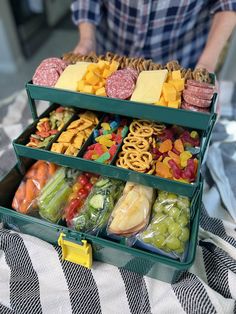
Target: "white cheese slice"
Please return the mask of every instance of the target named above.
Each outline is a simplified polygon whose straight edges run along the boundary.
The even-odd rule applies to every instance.
[[[139,75],[137,80],[135,89],[132,95],[131,100],[134,101],[153,104],[158,101],[160,97],[163,85],[167,78],[168,72],[168,70],[164,70],[142,71]]]
[[[61,75],[60,76],[55,86],[57,88],[65,89],[73,91],[76,91],[77,87],[77,83],[81,80],[86,72],[88,65],[92,63],[88,62],[76,62],[78,63],[72,65],[68,65]]]

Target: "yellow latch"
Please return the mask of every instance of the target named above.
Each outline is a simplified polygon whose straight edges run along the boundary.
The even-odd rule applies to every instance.
[[[70,241],[65,238],[67,236],[63,233],[61,233],[58,239],[58,245],[61,246],[62,250],[62,259],[65,260],[81,265],[85,267],[90,268],[92,267],[92,249],[90,244],[85,240],[81,240],[82,244],[79,244],[72,241]]]

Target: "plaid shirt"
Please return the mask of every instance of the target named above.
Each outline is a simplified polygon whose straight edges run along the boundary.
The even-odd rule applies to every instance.
[[[111,51],[122,55],[137,56],[141,56],[152,59],[163,64],[173,59],[177,59],[182,66],[194,68],[205,45],[211,24],[211,18],[213,14],[219,11],[236,11],[236,0],[229,1],[225,0],[181,0],[179,1],[173,0],[78,0],[72,3],[71,7],[73,14],[73,20],[76,25],[82,22],[91,22],[97,26],[96,38],[97,42],[97,53],[103,54],[107,51]]]

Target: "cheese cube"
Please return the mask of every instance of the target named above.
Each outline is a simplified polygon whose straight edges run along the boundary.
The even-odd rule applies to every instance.
[[[82,91],[82,92],[87,93],[93,94],[94,93],[94,89],[93,86],[89,85],[85,85]]]
[[[107,96],[106,93],[105,89],[103,86],[102,88],[98,89],[95,94],[98,96]]]
[[[176,90],[172,84],[168,83],[164,83],[163,86],[163,90],[162,90],[165,101],[169,102],[170,101],[175,101],[177,96],[177,94]]]
[[[98,76],[93,72],[92,71],[88,71],[88,72],[85,77],[86,82],[91,85],[96,85],[99,81],[100,80]]]
[[[181,100],[179,99],[174,101],[169,101],[168,103],[168,107],[174,108],[178,109],[179,108],[181,104]]]
[[[85,81],[84,80],[80,80],[77,85],[77,91],[83,91],[83,90],[85,86]]]
[[[119,65],[119,63],[117,61],[113,60],[110,65],[110,69],[113,73],[114,72],[118,69]]]
[[[131,98],[132,101],[136,101],[151,104],[156,103],[160,98],[161,93],[163,85],[163,84],[166,80],[168,74],[168,70],[164,69],[166,70],[143,71],[139,74],[136,84],[136,86]]]
[[[155,104],[159,105],[160,106],[168,106],[168,104],[165,100],[163,95],[162,95],[159,100],[159,102],[158,100]]]
[[[99,70],[103,71],[104,70],[106,65],[104,61],[100,60],[97,64],[97,66],[99,69]]]
[[[107,78],[115,71],[110,70],[112,69],[107,69],[105,68],[103,72],[102,77],[106,79]]]
[[[168,82],[173,85],[178,92],[183,91],[184,89],[184,78],[182,79],[172,80]]]
[[[97,69],[97,64],[94,63],[93,65],[93,63],[91,64],[87,67],[87,71],[93,71]]]
[[[176,71],[172,71],[172,78],[173,80],[177,80],[181,79],[181,74],[180,70],[174,70]]]

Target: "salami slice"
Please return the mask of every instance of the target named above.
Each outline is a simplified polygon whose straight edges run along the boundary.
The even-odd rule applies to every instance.
[[[194,80],[187,80],[187,84],[190,85],[202,88],[213,89],[215,89],[215,86],[212,84],[207,83],[203,82],[199,82]]]
[[[106,83],[106,92],[108,97],[123,99],[129,99],[131,96],[133,92],[135,87],[135,83],[132,76],[129,71],[125,70],[118,70],[108,77]]]
[[[202,108],[194,106],[185,102],[182,102],[181,107],[181,109],[189,110],[199,112],[209,113],[209,109],[207,108]]]
[[[196,86],[189,84],[185,84],[185,87],[194,92],[199,93],[203,92],[207,94],[213,95],[215,91],[214,89],[208,88],[204,88]]]
[[[54,86],[67,65],[64,61],[58,58],[48,58],[44,60],[43,60],[37,68],[34,74],[33,79],[33,83],[38,85],[49,86],[51,87]]]
[[[41,69],[41,70],[36,72],[33,77],[33,83],[38,85],[49,86],[51,87],[55,85],[60,76],[58,72],[55,68],[51,68],[49,69]]]
[[[133,78],[136,83],[139,74],[138,71],[133,68],[129,67],[125,69],[128,71],[129,71]]]
[[[207,93],[206,94],[205,89],[201,89],[197,91],[196,90],[192,90],[191,87],[192,87],[196,88],[193,86],[187,86],[185,90],[185,94],[191,96],[201,99],[206,100],[210,100],[212,99],[213,93]]]
[[[184,99],[187,103],[192,105],[195,106],[203,108],[206,108],[210,106],[211,102],[210,100],[206,100],[195,97],[192,96],[191,93],[190,93],[186,90],[184,90],[183,93],[183,97]]]

